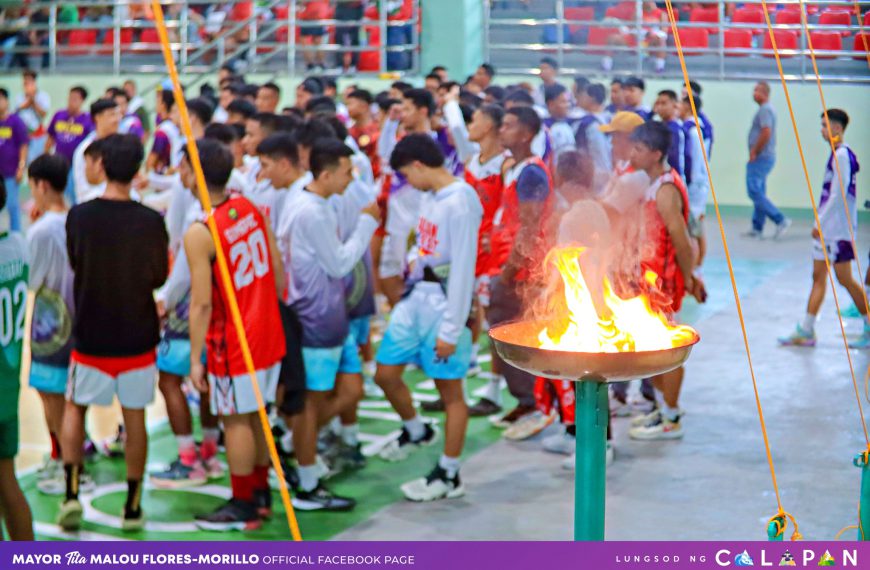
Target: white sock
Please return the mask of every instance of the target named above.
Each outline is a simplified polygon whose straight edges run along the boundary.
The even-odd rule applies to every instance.
[[[351,447],[356,447],[358,443],[359,426],[357,422],[352,425],[341,425],[341,439],[344,444]]]
[[[446,471],[448,477],[451,478],[455,477],[459,470],[460,465],[460,461],[459,457],[453,458],[442,454],[437,465]]]
[[[328,425],[328,429],[335,435],[341,435],[343,431],[343,427],[341,423],[340,418],[337,416],[332,418],[332,419]]]
[[[423,437],[425,433],[425,427],[419,414],[418,414],[413,418],[403,422],[405,428],[408,432],[412,440],[416,441]]]
[[[662,415],[668,420],[673,422],[677,420],[679,416],[679,407],[672,408],[665,403],[662,407]]]
[[[613,68],[613,61],[612,57],[608,56],[604,56],[602,59],[601,65],[604,70],[609,71]]]
[[[470,362],[476,364],[477,364],[479,351],[479,346],[476,342],[472,344],[471,357]]]
[[[655,58],[655,70],[660,71],[664,70],[665,66],[665,59],[663,58]]]
[[[803,319],[801,323],[801,328],[805,331],[809,333],[814,332],[814,329],[816,320],[816,316],[811,314],[807,313]]]
[[[306,466],[298,465],[298,473],[300,481],[300,488],[304,491],[311,491],[316,488],[319,480],[318,474],[320,469],[316,463],[315,464]]]
[[[483,397],[500,406],[502,405],[503,393],[502,387],[505,380],[503,375],[497,375],[487,383],[485,390],[485,394]]]
[[[658,389],[659,388],[654,388],[654,392],[656,404],[659,409],[663,409],[666,405],[664,399],[663,392]]]

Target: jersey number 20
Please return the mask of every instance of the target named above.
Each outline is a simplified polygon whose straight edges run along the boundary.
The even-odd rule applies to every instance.
[[[248,236],[246,240],[235,243],[230,250],[230,264],[235,267],[234,276],[234,284],[237,291],[251,284],[255,278],[261,278],[269,272],[269,253],[265,236],[262,229],[257,229]]]

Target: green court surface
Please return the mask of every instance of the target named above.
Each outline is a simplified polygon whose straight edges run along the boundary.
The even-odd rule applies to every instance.
[[[209,512],[229,496],[229,481],[227,476],[204,487],[179,491],[157,490],[146,484],[143,501],[147,529],[134,533],[121,533],[119,517],[126,494],[123,459],[99,459],[86,467],[98,485],[95,493],[81,496],[85,509],[85,521],[80,533],[63,533],[53,523],[61,498],[42,495],[36,488],[35,474],[22,476],[21,484],[33,511],[38,540],[111,540],[115,539],[158,540],[286,540],[290,537],[279,493],[274,491],[275,515],[260,530],[246,533],[217,533],[200,531],[193,524],[193,514]],[[388,463],[371,456],[367,468],[357,472],[338,475],[329,480],[329,484],[337,493],[357,498],[357,509],[346,513],[297,513],[303,537],[307,540],[326,540],[348,528],[369,519],[386,506],[404,500],[399,487],[404,482],[425,475],[434,464],[441,452],[441,442],[422,449],[403,463]],[[712,257],[705,263],[704,278],[711,295],[704,306],[687,299],[681,314],[681,321],[692,324],[734,305],[726,263],[722,258]],[[367,399],[361,404],[359,421],[364,453],[373,454],[401,428],[399,418],[385,399]],[[735,260],[735,272],[741,295],[748,294],[757,286],[783,269],[788,263]],[[157,469],[173,460],[177,454],[175,441],[166,422],[152,430],[149,445],[149,471]],[[463,458],[467,458],[498,440],[502,433],[485,418],[471,418]],[[434,400],[437,395],[434,384],[416,369],[405,373],[416,400]],[[481,364],[485,374],[467,379],[469,395],[488,380],[489,358],[486,339],[482,339]],[[508,410],[515,403],[506,392],[505,405]],[[436,422],[444,418],[442,413],[429,414]]]

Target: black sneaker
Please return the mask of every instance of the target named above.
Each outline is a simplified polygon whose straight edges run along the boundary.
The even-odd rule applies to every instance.
[[[310,491],[298,490],[292,500],[293,507],[302,511],[315,511],[319,510],[332,511],[347,511],[351,510],[355,507],[356,503],[355,499],[335,495],[324,486],[319,481],[317,487]]]
[[[332,470],[339,472],[344,471],[363,469],[366,465],[367,461],[361,450],[361,444],[357,443],[354,447],[341,442],[336,449],[334,454],[327,458],[327,460]]]
[[[472,417],[480,417],[493,415],[502,411],[502,407],[491,400],[482,397],[480,400],[469,408],[469,415]]]
[[[452,477],[448,477],[446,470],[437,465],[426,477],[411,481],[402,485],[401,490],[407,499],[416,502],[425,502],[448,498],[457,498],[463,496],[465,491],[458,472]]]
[[[285,481],[291,490],[296,490],[299,486],[300,482],[297,469],[288,459],[282,459],[281,463]]]
[[[254,503],[232,498],[209,515],[195,515],[195,523],[198,528],[205,530],[223,532],[234,530],[247,531],[261,528],[262,522],[257,513],[257,509]]]
[[[270,489],[262,489],[254,491],[253,497],[258,516],[262,519],[270,519],[272,516],[272,495]]]
[[[401,461],[407,458],[411,452],[421,446],[428,446],[435,442],[438,434],[437,428],[431,424],[426,423],[424,426],[424,434],[419,440],[412,440],[407,429],[403,427],[400,435],[395,439],[389,442],[383,447],[379,453],[379,457],[387,461],[394,462]]]
[[[444,402],[440,397],[436,400],[432,401],[422,401],[421,406],[422,410],[429,412],[445,412],[445,406]]]

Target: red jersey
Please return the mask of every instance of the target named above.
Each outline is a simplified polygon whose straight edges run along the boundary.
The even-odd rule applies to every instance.
[[[549,171],[544,162],[540,157],[533,155],[510,169],[505,177],[501,204],[493,219],[493,226],[491,234],[491,254],[490,275],[498,275],[508,260],[520,228],[518,182],[523,171],[529,166],[534,165],[540,167],[547,176],[547,195],[543,201],[543,210],[538,225],[537,233],[539,245],[538,249],[542,249],[546,241],[544,238],[547,225],[547,220],[553,208],[553,197],[552,182]],[[533,244],[526,257],[532,264],[543,261],[546,251],[534,251],[535,248]],[[522,267],[515,278],[519,281],[528,278],[529,272],[528,267]]]
[[[365,153],[371,164],[374,178],[376,179],[380,177],[381,171],[380,159],[377,150],[379,135],[379,127],[377,123],[373,121],[364,127],[360,127],[355,124],[349,128],[349,133],[357,144],[361,151]]]
[[[504,185],[502,174],[502,168],[506,155],[501,153],[483,164],[480,163],[480,155],[476,154],[467,164],[464,173],[465,181],[475,189],[481,202],[483,212],[478,239],[478,253],[475,273],[476,277],[489,273],[492,268],[492,253],[489,245],[483,246],[484,242],[489,241],[493,226],[493,219],[501,204]]]
[[[641,266],[643,271],[652,270],[658,277],[657,288],[661,295],[652,295],[652,305],[666,313],[674,313],[680,310],[685,291],[684,278],[677,262],[676,251],[663,219],[658,211],[656,199],[658,191],[663,184],[672,184],[679,190],[682,200],[682,215],[687,224],[689,217],[689,204],[687,192],[681,178],[673,168],[653,182],[647,191],[643,208],[644,223],[646,238],[641,249]]]
[[[278,363],[285,355],[285,340],[278,305],[278,298],[265,221],[258,208],[247,199],[237,194],[213,210],[212,214],[217,226],[221,248],[226,258],[255,369],[264,370]],[[240,341],[233,322],[216,259],[212,265],[212,314],[207,337],[207,368],[209,373],[221,376],[235,376],[245,374],[247,370],[243,359]]]

